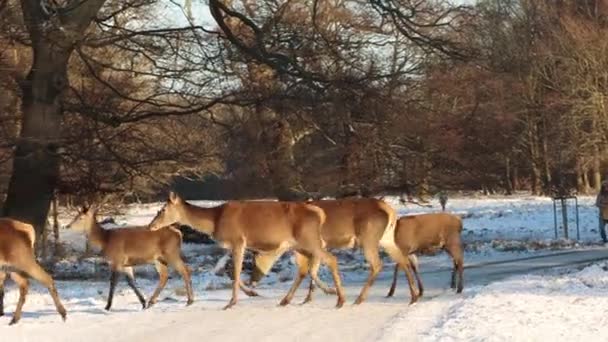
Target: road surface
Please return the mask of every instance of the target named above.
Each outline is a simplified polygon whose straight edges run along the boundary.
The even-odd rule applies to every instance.
[[[13,341],[125,341],[166,342],[189,341],[340,341],[364,341],[377,340],[396,317],[412,317],[412,340],[416,340],[416,334],[426,328],[432,315],[441,313],[441,303],[456,296],[448,287],[451,268],[426,267],[422,262],[421,272],[425,286],[425,296],[415,306],[408,306],[409,294],[404,275],[400,275],[396,297],[385,298],[391,279],[392,267],[387,267],[376,282],[366,303],[358,306],[351,305],[363,283],[349,283],[346,287],[347,305],[339,310],[334,309],[335,297],[324,295],[317,289],[314,302],[306,305],[293,304],[285,308],[276,306],[287,289],[286,284],[271,288],[263,288],[259,290],[262,297],[250,298],[241,295],[239,304],[231,310],[221,311],[230,296],[229,290],[198,292],[196,304],[184,308],[182,299],[178,302],[162,302],[152,309],[142,311],[138,309],[134,296],[125,290],[124,294],[115,299],[113,311],[108,313],[103,310],[102,297],[92,303],[83,298],[80,302],[71,297],[66,305],[69,312],[69,320],[61,324],[47,297],[42,311],[34,311],[38,305],[26,302],[23,322],[15,327],[4,327],[9,319],[5,317],[0,320],[0,337]],[[583,265],[608,258],[608,249],[598,248],[549,253],[545,255],[501,261],[492,261],[465,265],[465,288],[463,296],[467,296],[467,287],[483,285],[513,275],[524,274],[555,267]],[[60,293],[62,286],[98,286],[105,292],[107,283],[71,282],[58,282]],[[293,303],[301,301],[305,293],[303,285]],[[170,282],[182,282],[174,279]]]

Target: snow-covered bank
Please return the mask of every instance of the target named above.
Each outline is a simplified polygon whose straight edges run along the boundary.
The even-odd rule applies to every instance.
[[[608,319],[605,314],[608,303],[608,262],[602,262],[580,269],[549,271],[544,274],[517,276],[485,286],[470,287],[463,296],[444,294],[414,308],[410,312],[399,315],[385,328],[381,340],[390,341],[402,340],[431,341],[591,341],[608,340]]]

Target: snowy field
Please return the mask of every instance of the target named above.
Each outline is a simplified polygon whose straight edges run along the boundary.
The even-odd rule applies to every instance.
[[[605,261],[588,266],[581,270],[571,269],[546,272],[542,274],[517,276],[483,286],[470,287],[463,296],[445,295],[435,299],[428,305],[418,305],[398,315],[384,331],[381,339],[387,341],[408,340],[431,341],[608,341],[608,319],[605,314],[608,303],[608,265]],[[419,330],[416,337],[412,338],[407,327],[411,325],[412,320],[426,320],[424,332]]]
[[[0,318],[0,341],[184,341],[203,340],[210,341],[277,340],[316,341],[339,339],[345,341],[539,341],[553,338],[607,340],[605,308],[608,303],[608,263],[600,260],[608,257],[597,232],[597,209],[593,207],[594,197],[579,198],[580,241],[560,239],[554,240],[553,204],[550,199],[526,196],[507,197],[450,198],[447,210],[464,218],[463,236],[467,246],[464,294],[457,295],[447,288],[451,262],[445,254],[421,257],[422,276],[426,287],[425,297],[414,306],[408,306],[409,296],[404,276],[400,275],[396,298],[385,298],[392,273],[392,264],[385,258],[385,269],[372,289],[368,302],[360,306],[347,305],[341,310],[334,309],[335,297],[316,292],[315,302],[304,306],[298,305],[305,293],[303,285],[291,306],[284,308],[276,306],[289,287],[293,273],[290,256],[285,257],[276,271],[265,278],[259,289],[261,297],[248,298],[241,293],[239,306],[227,311],[220,310],[229,298],[229,277],[219,272],[217,262],[224,253],[216,247],[187,244],[183,248],[187,261],[192,268],[196,300],[194,305],[186,308],[182,278],[173,274],[156,307],[142,311],[134,295],[123,282],[119,284],[112,311],[103,311],[109,285],[102,268],[106,267],[99,257],[81,258],[71,255],[53,265],[58,279],[57,287],[68,312],[68,321],[63,324],[55,311],[50,296],[37,284],[30,289],[21,324],[7,327],[18,296],[15,285],[8,283],[5,305],[8,317]],[[367,269],[359,253],[341,252],[340,264],[349,303],[355,299],[367,275]],[[114,217],[117,225],[145,225],[152,219],[162,204],[132,205],[124,214]],[[402,205],[395,197],[386,199],[403,215],[440,211],[435,200],[430,208],[412,204]],[[147,296],[153,291],[157,280],[153,267],[143,267],[138,274],[138,285]],[[80,232],[61,230],[62,240],[78,254],[84,247],[84,238]],[[572,210],[570,237],[577,237]],[[62,213],[61,223],[66,224],[74,213]],[[199,205],[215,205],[220,202],[194,202]],[[322,270],[321,277],[329,279],[327,272]]]

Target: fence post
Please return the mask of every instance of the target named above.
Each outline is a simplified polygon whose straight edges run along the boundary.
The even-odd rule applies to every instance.
[[[557,219],[557,211],[556,200],[557,199],[553,198],[553,202],[554,218],[554,227],[555,239],[559,238],[558,237]]]
[[[568,238],[568,226],[567,213],[567,209],[566,198],[562,197],[561,200],[562,214],[564,231],[564,235],[567,240]]]

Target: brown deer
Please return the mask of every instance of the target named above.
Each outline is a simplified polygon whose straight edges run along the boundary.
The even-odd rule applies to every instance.
[[[84,207],[68,226],[68,228],[85,231],[91,244],[101,249],[111,268],[110,288],[107,303],[105,309],[110,310],[112,303],[116,284],[120,273],[124,274],[129,287],[135,292],[143,308],[149,308],[155,304],[160,293],[166,285],[168,278],[168,266],[173,267],[184,279],[187,295],[187,305],[191,305],[194,299],[191,281],[190,271],[184,262],[181,256],[182,233],[175,226],[169,225],[156,231],[151,231],[143,227],[129,227],[105,230],[96,220],[97,207]],[[147,305],[144,297],[136,286],[132,267],[138,265],[145,264],[153,262],[159,275],[159,283],[149,300]]]
[[[322,227],[322,236],[327,248],[345,249],[357,247],[362,249],[364,256],[370,267],[368,279],[354,303],[359,304],[365,300],[369,290],[383,266],[379,254],[379,244],[387,228],[394,227],[396,220],[396,214],[393,208],[382,200],[363,198],[351,198],[353,199],[326,200],[307,202],[323,209],[327,217]],[[273,264],[280,255],[268,253],[256,255],[255,260],[256,269],[252,278],[255,282],[263,275],[267,274]],[[312,293],[315,287],[311,280],[308,294],[304,302],[312,301]]]
[[[239,287],[245,290],[241,277],[243,257],[246,248],[262,253],[282,253],[289,249],[294,249],[299,269],[307,274],[327,293],[336,294],[338,298],[336,306],[341,307],[344,302],[344,293],[338,271],[337,259],[323,248],[323,242],[320,235],[320,227],[326,218],[323,210],[316,206],[304,203],[264,201],[231,201],[219,206],[208,208],[199,207],[186,202],[172,191],[166,203],[149,225],[151,230],[159,229],[168,224],[179,222],[210,235],[224,247],[232,250],[234,276],[231,301],[223,308],[228,309],[236,304]],[[317,273],[321,262],[326,263],[331,270],[336,289],[331,289],[318,278]],[[299,274],[281,304],[286,306],[297,289],[302,279]]]
[[[28,277],[35,279],[47,288],[53,299],[57,311],[65,322],[66,316],[66,311],[59,298],[53,279],[37,262],[34,255],[35,233],[34,228],[29,224],[8,218],[0,218],[0,316],[4,315],[3,307],[4,293],[4,284],[7,274],[16,282],[19,287],[19,297],[16,309],[10,324],[16,324],[21,318],[22,310],[29,287]]]
[[[423,295],[423,286],[419,274],[419,270],[415,253],[429,253],[441,249],[445,250],[453,259],[454,266],[451,277],[451,288],[456,288],[459,294],[463,289],[463,249],[461,240],[462,222],[457,215],[442,213],[402,216],[397,222],[395,230],[395,243],[401,254],[396,256],[397,266],[396,264],[392,284],[387,297],[393,296],[396,286],[398,272],[400,268],[404,269],[408,280],[411,296],[411,303],[416,302],[419,297]],[[410,268],[416,278],[418,287],[418,294],[416,294]],[[455,280],[458,274],[458,282]]]

